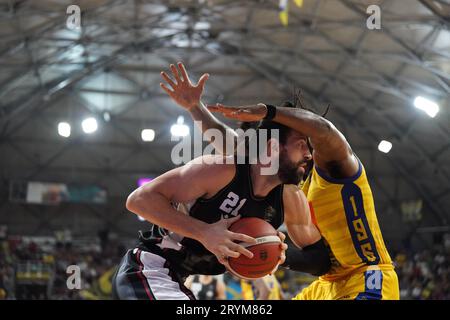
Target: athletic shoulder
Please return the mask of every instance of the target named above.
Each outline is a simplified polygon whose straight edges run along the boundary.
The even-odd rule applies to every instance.
[[[205,155],[196,158],[187,163],[183,168],[182,171],[192,170],[201,173],[214,174],[219,176],[233,174],[234,176],[235,168],[234,160],[233,156],[213,155]]]
[[[283,200],[286,201],[291,202],[295,202],[299,200],[299,197],[302,202],[307,200],[304,194],[298,186],[291,184],[285,184],[283,190]]]
[[[292,222],[293,223],[301,223],[309,218],[309,210],[308,203],[306,197],[302,191],[295,185],[284,185],[283,194],[283,199],[285,218],[286,223]]]
[[[181,175],[186,175],[191,177],[197,181],[201,181],[208,191],[207,197],[212,195],[232,181],[236,173],[236,168],[233,157],[220,155],[206,155],[194,159],[183,166],[180,172]]]

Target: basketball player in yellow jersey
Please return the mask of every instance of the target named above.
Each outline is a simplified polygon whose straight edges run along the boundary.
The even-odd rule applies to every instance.
[[[278,281],[274,275],[267,275],[265,277],[253,280],[247,280],[241,279],[239,280],[242,292],[241,293],[243,300],[280,300],[284,299],[284,295],[282,291],[281,286]]]
[[[289,102],[280,107],[262,104],[250,106],[234,107],[220,105],[208,106],[209,111],[218,112],[229,118],[249,122],[271,119],[302,133],[309,138],[312,150],[313,160],[311,171],[302,188],[309,202],[312,218],[331,250],[333,264],[331,270],[314,282],[295,297],[295,299],[399,299],[398,279],[381,234],[376,215],[373,197],[363,164],[354,153],[343,135],[331,122],[316,114],[302,108],[297,108]]]
[[[309,111],[295,108],[290,101],[279,108],[263,104],[239,107],[227,107],[220,104],[208,107],[210,111],[219,112],[229,118],[249,122],[264,120],[271,120],[293,129],[312,143],[312,156],[314,164],[304,190],[312,212],[308,220],[314,220],[316,228],[302,228],[301,236],[310,241],[300,243],[294,242],[304,250],[293,250],[288,248],[285,265],[294,270],[323,276],[300,294],[297,298],[306,299],[399,299],[398,281],[391,260],[386,250],[378,225],[371,192],[363,166],[353,153],[344,136],[327,120]],[[173,92],[162,83],[161,87],[175,100],[189,96],[186,91],[193,87],[182,64],[178,62],[182,78],[174,65],[170,66],[176,82],[162,71],[161,76],[174,90]],[[238,136],[235,132],[215,118],[200,101],[195,105],[185,109],[189,111],[194,120],[200,121],[202,131],[212,128],[220,130],[224,136]],[[330,270],[327,260],[323,258],[324,242],[328,243],[335,266]],[[203,87],[208,75],[204,74],[195,88]],[[213,141],[214,146],[219,152],[224,153],[225,142],[216,146]],[[297,192],[300,199],[305,197],[304,192]],[[319,228],[321,235],[313,235]],[[299,144],[296,148],[303,149],[303,144]],[[312,238],[319,241],[313,243]]]
[[[253,281],[253,286],[255,290],[256,299],[261,300],[284,300],[284,294],[280,284],[275,276],[271,274]]]

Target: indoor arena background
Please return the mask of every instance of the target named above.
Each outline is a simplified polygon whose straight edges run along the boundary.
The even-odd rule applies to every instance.
[[[0,299],[111,299],[111,275],[125,251],[136,243],[138,230],[150,229],[150,225],[125,209],[126,198],[141,183],[175,167],[171,159],[172,137],[194,128],[189,114],[174,104],[159,87],[160,73],[172,63],[182,60],[195,81],[204,73],[210,74],[203,100],[208,103],[243,104],[262,102],[277,104],[291,98],[295,88],[301,88],[305,100],[317,113],[332,105],[328,117],[344,134],[366,167],[374,196],[380,227],[399,276],[401,299],[449,299],[450,203],[450,3],[444,0],[314,0],[292,1],[258,0],[127,1],[115,0],[60,1],[52,0],[0,0]],[[287,299],[311,282],[315,277],[279,269],[276,275]],[[224,281],[227,299],[246,299],[241,295],[242,283],[225,274],[219,281]],[[69,266],[78,266],[81,271],[80,287],[68,288]]]

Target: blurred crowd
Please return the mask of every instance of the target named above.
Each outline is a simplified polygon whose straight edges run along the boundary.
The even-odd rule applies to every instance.
[[[111,278],[115,269],[126,249],[116,241],[109,241],[105,243],[100,239],[77,241],[60,241],[53,239],[30,239],[18,237],[0,240],[0,299],[51,299],[55,300],[104,299],[109,299],[111,295]],[[79,270],[80,286],[72,290],[68,290],[68,280],[71,275],[77,276]],[[76,267],[76,271],[67,268],[72,265]],[[76,286],[75,277],[70,283]]]
[[[111,299],[111,279],[120,260],[126,250],[127,246],[114,239],[110,239],[104,234],[100,234],[98,239],[80,241],[49,239],[40,240],[17,237],[0,240],[0,299]],[[443,247],[416,251],[401,251],[393,255],[399,279],[401,299],[427,300],[425,299],[442,300],[450,299],[449,274],[449,251]],[[256,299],[260,298],[289,299],[316,278],[305,274],[279,269],[276,274],[276,279],[265,279],[259,284],[252,284],[235,278],[227,274],[213,279],[196,277],[189,279],[191,288],[201,299]],[[66,273],[70,265],[78,266],[81,277],[80,286],[72,290],[68,290],[68,280],[72,273]]]
[[[398,274],[400,286],[400,299],[427,300],[450,300],[450,283],[449,252],[443,248],[438,248],[422,250],[418,252],[400,253],[395,256],[396,270]]]

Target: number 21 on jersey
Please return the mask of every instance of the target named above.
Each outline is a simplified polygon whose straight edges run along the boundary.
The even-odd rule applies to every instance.
[[[226,218],[237,216],[239,211],[245,203],[247,199],[244,199],[246,198],[240,200],[238,195],[231,191],[231,192],[228,193],[227,198],[223,202],[220,207],[220,210],[224,211],[223,217]]]

